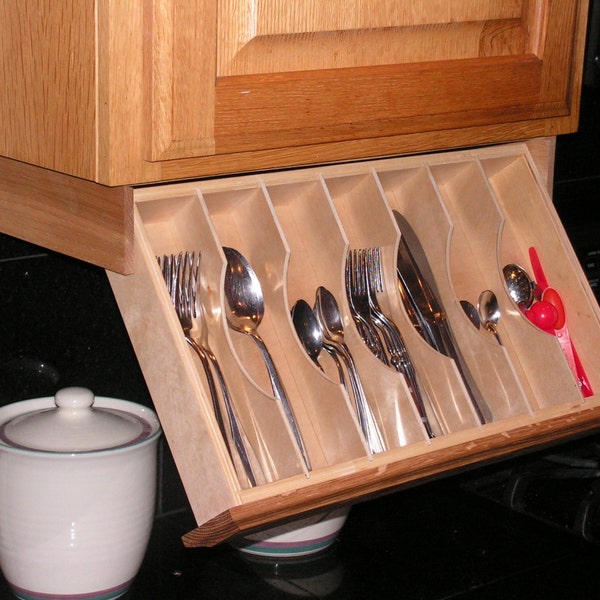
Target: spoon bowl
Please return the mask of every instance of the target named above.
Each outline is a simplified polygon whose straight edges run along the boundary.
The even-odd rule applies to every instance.
[[[264,299],[260,282],[256,274],[244,256],[233,248],[223,247],[227,262],[227,267],[225,275],[226,315],[229,323],[236,330],[248,333],[255,333],[264,316]]]
[[[505,282],[511,297],[522,310],[530,308],[534,300],[534,294],[535,284],[529,275],[523,268],[516,264],[511,263],[504,266],[503,270],[503,274]]]
[[[497,331],[497,324],[501,316],[501,314],[497,298],[493,291],[489,290],[485,290],[480,295],[478,303],[478,311],[481,321],[486,329],[493,334],[500,345],[502,345],[501,339]]]
[[[336,300],[332,293],[321,285],[316,292],[316,302],[315,311],[319,322],[323,330],[324,337],[329,339],[337,344],[344,344],[344,329],[341,314]]]
[[[548,287],[543,292],[542,297],[542,301],[547,302],[555,308],[557,312],[557,317],[554,325],[554,329],[558,330],[562,329],[566,322],[565,309],[560,295],[554,288]]]
[[[460,300],[460,304],[464,312],[470,321],[477,330],[479,330],[481,325],[481,320],[478,312],[476,308],[469,301],[465,300]]]
[[[321,327],[310,305],[305,300],[301,299],[296,302],[292,308],[291,315],[295,330],[307,354],[314,363],[322,370],[321,366],[318,359],[323,347],[323,336]]]

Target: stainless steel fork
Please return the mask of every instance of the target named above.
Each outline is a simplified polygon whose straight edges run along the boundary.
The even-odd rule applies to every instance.
[[[366,320],[370,322],[379,333],[385,344],[389,359],[385,364],[391,364],[396,370],[404,375],[410,392],[427,434],[431,438],[435,437],[426,411],[424,397],[415,369],[402,336],[397,326],[381,309],[376,294],[384,292],[381,262],[381,253],[380,248],[355,249],[348,252],[347,261],[351,271],[349,296],[354,304],[361,307],[361,313]]]
[[[252,487],[258,484],[254,469],[258,466],[253,467],[249,455],[251,449],[241,428],[231,397],[218,361],[208,343],[208,333],[203,308],[197,298],[198,278],[201,256],[200,252],[184,252],[177,254],[157,258],[174,307],[177,314],[186,340],[199,357],[206,375],[216,420],[233,463],[240,477],[245,476]],[[217,378],[226,413],[229,430],[225,427],[220,401],[211,366]],[[194,337],[192,333],[195,318],[199,321],[199,338]],[[235,447],[235,453],[231,449],[231,441]]]
[[[350,312],[358,332],[361,338],[374,355],[386,365],[390,364],[382,341],[378,332],[371,319],[371,313],[366,292],[366,285],[363,280],[361,271],[356,268],[356,251],[350,251],[346,262],[345,277],[346,289]]]

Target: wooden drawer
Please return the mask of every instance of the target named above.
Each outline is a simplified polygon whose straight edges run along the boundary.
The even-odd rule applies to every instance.
[[[600,396],[582,393],[557,337],[534,327],[509,296],[501,270],[506,263],[518,263],[533,275],[528,250],[536,247],[550,285],[558,290],[565,304],[570,335],[593,391],[600,389],[600,311],[524,143],[466,151],[406,157],[141,188],[135,191],[136,273],[130,276],[108,274],[199,527],[184,537],[186,545],[212,545],[242,531],[327,506],[354,501],[414,481],[572,436],[594,428],[600,415]],[[219,360],[241,421],[264,475],[255,487],[238,477],[215,419],[203,368],[186,342],[155,257],[187,250],[202,251],[199,293],[207,318],[210,344]],[[403,376],[377,359],[367,348],[354,325],[345,291],[345,262],[348,249],[380,247],[385,294],[380,298],[385,311],[398,325],[425,394],[427,408],[436,436],[428,437]],[[322,371],[308,358],[295,333],[289,309],[301,297],[312,305],[318,286],[324,286],[335,295],[343,315],[345,340],[352,354],[387,449],[373,454],[368,449],[352,405],[331,364]],[[429,346],[413,326],[402,302],[395,268],[401,233],[392,214],[394,210],[402,214],[418,237],[430,265],[437,289],[470,377],[481,394],[485,421],[482,425],[456,362]],[[238,249],[256,270],[265,296],[265,316],[259,328],[280,373],[292,405],[313,469],[307,470],[269,384],[262,357],[251,339],[227,327],[223,290],[225,271],[224,245]],[[459,299],[476,304],[481,291],[494,290],[502,315],[498,324],[502,345],[485,328],[476,329],[462,310]]]

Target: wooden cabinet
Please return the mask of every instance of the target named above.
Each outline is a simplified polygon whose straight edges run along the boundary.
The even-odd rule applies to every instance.
[[[169,0],[102,2],[7,0],[0,8],[1,81],[11,92],[0,99],[1,155],[112,186],[224,173],[463,146],[573,131],[576,124],[579,75],[587,2],[568,0],[476,0],[399,2],[395,0],[356,0],[352,2],[285,1]]]
[[[358,0],[339,2],[264,0],[139,0],[97,1],[5,0],[0,6],[0,79],[6,92],[0,98],[0,156],[110,187],[368,158],[487,144],[566,133],[576,129],[588,0],[417,0]],[[64,205],[64,198],[46,193],[38,204],[3,176],[17,168],[3,160],[0,172],[0,230],[66,251],[77,236],[41,236],[33,225],[12,226],[12,220],[26,221],[11,204],[17,197],[40,212],[49,207],[63,222],[93,222],[95,212],[107,212],[118,225],[100,232],[99,241],[116,260],[106,262],[78,249],[70,252],[120,271],[130,269],[131,200],[101,187],[80,206]],[[30,181],[42,176],[30,168],[24,175]]]

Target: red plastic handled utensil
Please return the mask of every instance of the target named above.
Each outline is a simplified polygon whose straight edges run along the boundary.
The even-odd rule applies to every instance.
[[[535,247],[529,247],[529,255],[536,283],[536,287],[539,289],[540,297],[544,290],[549,287],[538,255]]]
[[[540,329],[553,334],[559,319],[559,314],[555,306],[551,303],[542,300],[532,303],[531,308],[525,310],[524,313],[529,320]]]
[[[554,288],[546,287],[542,294],[542,301],[546,302],[553,306],[557,312],[557,318],[554,327],[557,330],[562,329],[566,321],[566,316],[563,302],[559,294]]]
[[[536,292],[540,295],[541,301],[552,305],[556,310],[557,315],[553,331],[548,331],[557,337],[567,361],[575,377],[581,392],[584,397],[588,397],[593,395],[593,391],[571,339],[566,322],[566,313],[562,299],[558,291],[553,288],[549,287],[548,283],[535,247],[529,248],[529,254],[534,276],[537,286]]]

